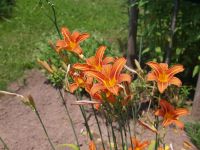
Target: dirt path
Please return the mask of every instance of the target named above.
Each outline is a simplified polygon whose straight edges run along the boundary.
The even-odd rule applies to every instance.
[[[11,150],[50,150],[51,148],[46,138],[39,122],[34,113],[30,109],[22,104],[18,98],[13,98],[6,96],[2,96],[4,97],[0,97],[0,135],[8,145]],[[66,117],[65,110],[60,100],[60,97],[57,91],[49,85],[45,83],[46,79],[43,74],[39,71],[34,69],[28,72],[25,82],[25,86],[20,87],[17,83],[13,83],[10,87],[12,91],[21,94],[26,95],[30,94],[34,97],[38,110],[52,140],[55,145],[66,143],[72,143],[75,141],[71,127],[68,118]],[[75,96],[67,94],[66,97],[69,110],[75,124],[77,133],[81,144],[82,145],[81,150],[88,150],[87,143],[87,137],[80,132],[85,129],[82,117],[78,106],[71,105],[71,103],[75,101]],[[184,140],[188,141],[188,137],[186,135],[184,131],[180,132],[175,132],[171,128],[168,133],[166,138],[168,143],[173,143],[174,150],[182,150]],[[90,124],[95,132],[96,130],[96,124],[93,118],[90,118]],[[145,133],[140,136],[144,139],[152,136],[152,133],[145,132]],[[105,128],[103,128],[103,134],[106,134]],[[0,142],[0,149],[2,149],[2,146]],[[192,150],[198,150],[193,147]],[[57,149],[63,149],[62,147]],[[107,135],[102,135],[105,137]]]

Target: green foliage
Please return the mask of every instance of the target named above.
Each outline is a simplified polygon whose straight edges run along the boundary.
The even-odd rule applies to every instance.
[[[151,0],[138,0],[136,3],[140,10],[138,24],[138,43],[142,40],[141,54],[142,58],[142,62],[147,62],[148,60],[152,60],[162,62],[165,60],[165,55],[171,41],[172,33],[171,29],[172,19],[174,7],[174,1],[161,0],[156,0],[152,2]],[[184,65],[185,69],[185,80],[191,84],[191,77],[197,75],[200,70],[199,66],[196,64],[200,64],[200,60],[198,59],[200,55],[200,14],[198,13],[200,10],[200,4],[189,2],[191,1],[180,0],[178,12],[176,20],[176,24],[173,39],[172,55],[171,62],[174,63],[179,63]]]
[[[14,6],[15,0],[1,0],[0,3],[0,18],[9,17],[12,15],[12,11]]]
[[[199,148],[200,148],[200,122],[195,122],[197,123],[188,123],[185,125],[185,129],[187,133],[191,139],[194,144]]]
[[[48,42],[46,42],[41,41],[37,43],[36,46],[39,51],[39,52],[35,54],[37,58],[41,59],[39,60],[44,60],[50,64],[52,64],[58,68],[61,67],[61,59],[54,49],[53,50]],[[56,40],[57,36],[53,35],[52,37],[49,37],[49,40],[54,41]]]
[[[53,86],[57,88],[59,88],[63,87],[63,83],[65,82],[63,82],[65,77],[65,73],[59,70],[58,70],[52,74],[48,75],[48,78]]]
[[[168,87],[168,89],[167,89],[165,94],[165,98],[168,100],[177,107],[182,107],[186,105],[186,101],[187,101],[191,91],[192,90],[194,89],[190,86],[183,86],[179,87],[175,86],[170,86],[172,87]]]

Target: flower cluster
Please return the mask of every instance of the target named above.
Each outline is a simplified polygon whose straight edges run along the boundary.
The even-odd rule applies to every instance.
[[[159,124],[165,129],[168,126],[173,124],[182,129],[184,128],[184,124],[179,119],[180,116],[189,114],[188,110],[184,108],[176,108],[168,101],[163,99],[163,94],[171,84],[180,87],[182,83],[180,79],[174,76],[178,73],[182,72],[185,68],[181,65],[175,65],[170,67],[165,63],[149,62],[145,63],[153,70],[146,75],[145,74],[140,67],[138,61],[136,64],[141,71],[133,70],[126,66],[126,59],[122,57],[115,57],[105,56],[106,46],[103,45],[97,48],[95,55],[88,58],[85,58],[83,49],[81,47],[79,43],[89,38],[89,34],[85,33],[73,32],[72,35],[67,28],[63,27],[61,31],[63,39],[58,39],[54,47],[55,51],[61,56],[63,51],[71,52],[72,53],[79,58],[78,62],[72,63],[64,61],[64,69],[62,72],[66,73],[64,81],[63,88],[71,93],[74,93],[80,89],[82,89],[88,93],[93,101],[83,101],[79,100],[77,103],[82,105],[89,104],[94,106],[98,110],[105,109],[104,112],[107,119],[110,124],[111,128],[113,128],[112,123],[114,121],[118,121],[122,139],[122,147],[124,147],[123,132],[126,136],[126,128],[129,123],[128,119],[122,118],[128,115],[129,111],[137,108],[142,102],[135,99],[133,93],[138,96],[140,92],[132,90],[130,85],[134,84],[131,73],[136,73],[138,76],[138,80],[142,80],[146,87],[152,87],[150,81],[157,82],[157,88],[153,87],[152,91],[153,95],[152,100],[156,99],[154,104],[156,109],[152,115],[157,119],[148,122],[144,120],[142,122],[142,115],[136,116],[135,121],[147,129],[152,130],[159,138]],[[132,145],[128,150],[144,150],[150,143],[150,141],[141,142],[135,137],[130,139]],[[49,73],[53,74],[55,69],[46,62],[40,60],[38,61]],[[90,137],[89,148],[91,150],[97,150],[94,140]],[[162,139],[157,138],[155,146],[158,150],[166,149],[166,147],[163,148],[159,143]],[[114,136],[113,139],[114,145],[116,150],[118,145]],[[150,97],[149,89],[145,89],[144,92]],[[90,132],[88,125],[87,127],[88,132]],[[117,109],[117,111],[112,111],[112,109]],[[114,115],[115,119],[111,119]],[[150,101],[149,106],[152,104]],[[124,131],[121,131],[123,127]],[[109,106],[109,108],[105,107]]]
[[[114,103],[116,100],[116,96],[118,96],[124,91],[125,87],[125,82],[130,83],[131,81],[131,77],[130,75],[126,73],[122,73],[124,66],[126,63],[126,59],[122,57],[122,58],[105,57],[104,55],[105,49],[106,51],[106,46],[100,46],[97,50],[95,56],[93,56],[84,60],[86,62],[82,63],[74,63],[71,69],[72,74],[70,73],[71,77],[73,78],[74,82],[69,85],[69,91],[73,93],[78,87],[83,88],[89,93],[92,98],[101,102],[105,99],[109,102]],[[122,93],[126,94],[127,97],[127,93]],[[76,72],[73,71],[76,70]]]

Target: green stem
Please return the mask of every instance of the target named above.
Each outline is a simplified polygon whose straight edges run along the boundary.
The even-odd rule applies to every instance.
[[[126,148],[127,150],[128,145],[127,136],[125,124],[123,127],[125,136]]]
[[[156,133],[156,138],[155,143],[156,141],[155,146],[155,150],[157,150],[159,146],[159,140],[158,133]],[[158,116],[156,116],[156,120],[155,125],[156,130],[158,130],[158,122],[159,124]]]
[[[60,38],[62,37],[58,26],[57,20],[56,13],[55,9],[53,5],[51,5],[52,10],[53,12],[54,18],[54,22],[53,22],[56,28],[58,34]]]
[[[57,20],[56,12],[54,6],[54,4],[51,4],[50,1],[46,0],[46,2],[49,6],[50,5],[51,8],[53,13],[53,18],[49,17],[50,20],[52,21],[56,28],[56,30],[60,38],[62,38],[58,25]]]
[[[43,129],[50,144],[52,149],[55,150],[55,148],[53,144],[50,139],[46,129],[41,118],[39,113],[35,107],[34,109],[34,113],[35,111],[36,115],[38,118],[41,124]]]
[[[120,112],[119,113],[121,121],[120,120],[121,124],[120,128],[123,128],[122,132],[122,134],[124,130],[124,137],[126,144],[126,148],[128,146],[127,137],[125,125],[126,125],[126,119],[127,121],[126,117],[127,119],[127,113],[123,113],[126,114],[124,116],[122,115],[123,109],[124,108],[120,108]],[[123,146],[123,149],[125,149],[125,143]],[[125,119],[124,120],[124,118],[125,118]],[[123,137],[123,134],[122,135]]]
[[[115,133],[114,130],[112,123],[112,120],[110,114],[112,114],[111,109],[112,111],[112,109],[109,103],[105,100],[105,104],[104,102],[105,107],[104,107],[106,110],[108,114],[107,116],[105,112],[106,120],[108,120],[109,124],[110,124],[113,138],[114,146],[115,150],[118,150],[116,139]]]
[[[92,104],[92,108],[94,113],[95,119],[97,123],[100,135],[103,148],[105,150],[105,146],[103,140],[102,133],[99,123],[96,112]]]
[[[156,141],[155,146],[155,150],[157,150],[159,146],[159,135],[156,131],[156,139],[155,143]],[[155,123],[155,127],[157,131],[159,127],[159,120],[158,116],[155,116],[155,121],[156,119]],[[161,94],[160,94],[158,100],[157,107],[158,109],[159,105]]]
[[[70,121],[71,126],[74,134],[77,145],[79,148],[80,150],[80,145],[78,139],[75,129],[73,122],[71,117],[67,106],[62,93],[60,89],[59,88],[59,93],[61,97],[63,105],[64,105],[65,109],[65,110]]]
[[[137,121],[136,116],[136,110],[135,103],[132,104],[134,105],[130,108],[132,108],[133,122],[133,127],[134,137],[136,137],[136,119]]]
[[[80,109],[83,117],[84,119],[86,129],[88,134],[89,134],[90,140],[93,140],[93,137],[88,123],[85,111],[84,107],[80,106],[79,107]],[[77,102],[79,100],[78,95],[78,93],[75,93],[76,98]]]
[[[118,150],[117,145],[115,133],[113,128],[112,121],[110,121],[110,122],[112,133],[114,144],[115,150]]]
[[[86,116],[84,107],[80,106],[80,109],[82,113],[84,120],[86,129],[89,135],[91,141],[92,139],[93,141],[93,138],[89,125],[87,121],[87,117]]]
[[[124,142],[123,136],[121,123],[119,122],[120,133],[121,137],[122,145],[122,150],[124,150],[124,145],[125,147]]]
[[[124,150],[125,144],[124,145],[123,131],[122,132],[123,125],[123,119],[121,113],[121,111],[123,110],[119,109],[119,113],[118,111],[120,117],[118,119],[119,128],[121,137],[122,145],[122,150]]]
[[[0,141],[1,141],[3,145],[5,150],[9,150],[8,146],[7,145],[1,137],[0,136]]]
[[[103,109],[103,114],[106,121],[105,122],[107,131],[107,135],[108,137],[110,150],[112,150],[111,141],[110,137],[109,128],[108,121],[104,110]]]
[[[133,148],[132,137],[130,126],[129,121],[128,124],[128,128],[130,139],[131,144],[131,148]]]

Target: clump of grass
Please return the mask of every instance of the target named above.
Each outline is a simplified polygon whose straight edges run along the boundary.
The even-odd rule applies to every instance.
[[[188,123],[185,125],[185,129],[187,133],[191,139],[194,145],[196,145],[199,149],[200,147],[200,122],[195,122],[197,123]]]

